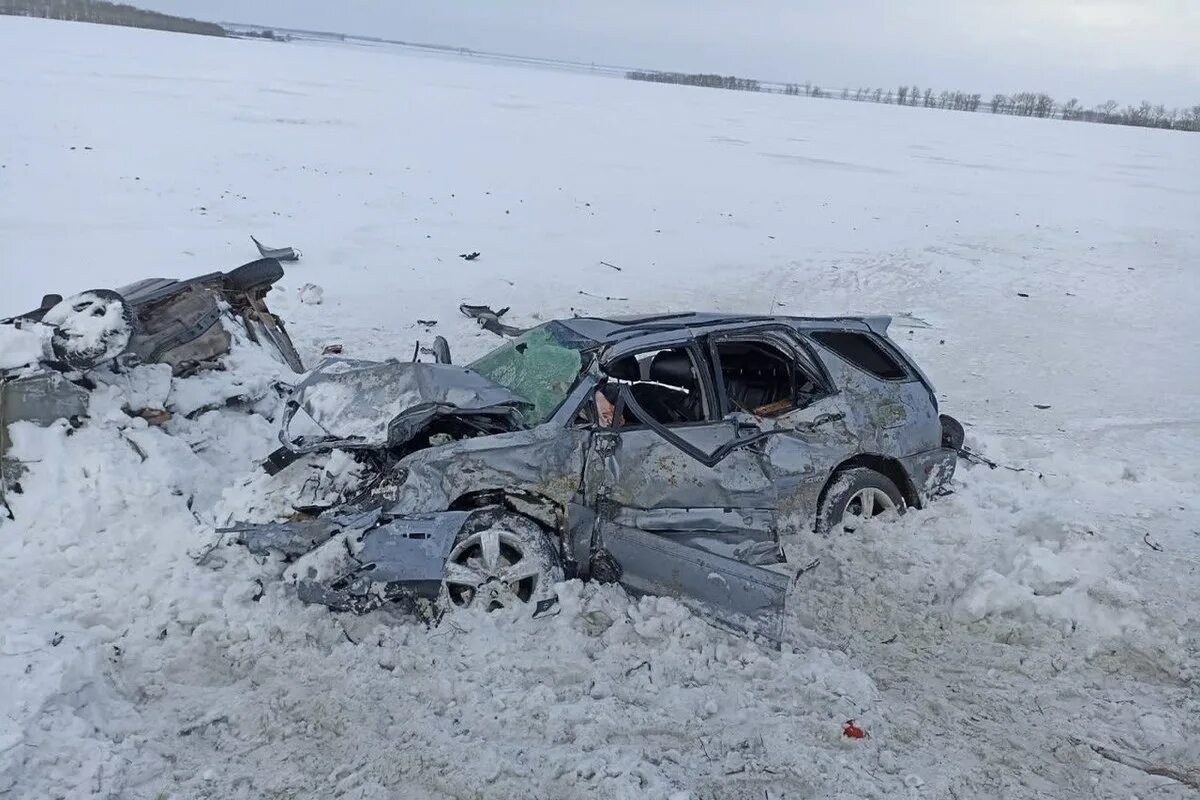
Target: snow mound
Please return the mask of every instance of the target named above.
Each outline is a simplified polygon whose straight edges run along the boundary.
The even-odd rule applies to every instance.
[[[14,370],[37,363],[50,351],[49,341],[53,330],[43,325],[26,323],[19,328],[12,325],[0,325],[0,370]]]

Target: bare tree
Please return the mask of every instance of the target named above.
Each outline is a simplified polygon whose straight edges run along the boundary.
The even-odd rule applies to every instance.
[[[1069,120],[1077,118],[1080,111],[1080,103],[1078,98],[1071,98],[1068,102],[1063,105],[1061,112],[1062,119]]]
[[[927,88],[924,93],[923,98],[924,106],[928,108],[934,107],[933,91],[931,88]]]
[[[899,105],[906,105],[906,101],[909,88],[906,86],[900,86],[896,91],[896,103]]]
[[[916,106],[918,103],[920,92],[919,88],[915,85],[912,85],[910,92],[910,105]]]

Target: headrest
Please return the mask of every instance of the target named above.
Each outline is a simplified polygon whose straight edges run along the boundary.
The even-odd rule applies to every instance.
[[[605,367],[606,374],[615,379],[630,381],[637,381],[641,379],[640,368],[636,358],[632,356],[628,356],[612,362]]]
[[[692,360],[685,350],[668,350],[656,354],[651,363],[649,374],[649,380],[672,385],[688,387],[693,385],[695,380],[692,367]]]

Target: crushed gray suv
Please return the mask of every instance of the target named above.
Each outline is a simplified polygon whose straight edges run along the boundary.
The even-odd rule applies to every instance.
[[[889,318],[797,318],[688,313],[620,319],[580,318],[552,321],[526,331],[471,364],[328,359],[293,390],[280,433],[282,447],[264,464],[273,473],[309,453],[345,449],[365,466],[362,486],[344,502],[283,523],[239,524],[228,529],[255,553],[282,552],[302,600],[359,612],[398,606],[437,616],[457,606],[548,608],[554,601],[553,583],[567,577],[619,582],[634,592],[670,595],[696,604],[723,621],[770,635],[798,564],[786,563],[786,539],[843,530],[878,515],[920,507],[948,487],[963,429],[939,411],[933,386],[887,334]],[[450,361],[443,341],[438,362]]]

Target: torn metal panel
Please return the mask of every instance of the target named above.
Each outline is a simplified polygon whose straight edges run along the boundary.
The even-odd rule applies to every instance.
[[[252,235],[251,236],[252,241],[262,257],[275,259],[280,261],[291,262],[298,261],[301,257],[301,252],[293,247],[273,248],[265,246]]]
[[[500,424],[515,428],[520,426],[519,412],[531,405],[510,390],[464,368],[450,365],[391,360],[383,362],[330,358],[318,365],[297,387],[284,415],[280,438],[285,447],[297,453],[334,449],[375,449],[401,446],[436,417],[445,415],[494,417]]]
[[[957,451],[949,448],[940,447],[934,449],[904,457],[900,459],[917,492],[923,503],[943,492],[949,484],[953,476],[957,462]]]
[[[461,304],[459,308],[461,313],[476,320],[481,328],[500,336],[511,337],[518,337],[528,330],[503,323],[501,319],[509,310],[508,306],[496,312],[486,305]]]
[[[299,562],[289,572],[295,580],[301,600],[328,605],[339,610],[350,610],[361,613],[401,599],[435,599],[440,592],[447,558],[461,529],[474,512],[467,511],[448,511],[440,513],[391,517],[385,516],[377,526],[363,532],[328,540],[306,558],[321,561],[323,570],[334,570],[331,575]]]
[[[365,530],[378,521],[381,515],[380,509],[356,510],[352,508],[327,512],[316,518],[272,523],[237,523],[217,531],[236,533],[235,539],[257,555],[265,555],[273,551],[294,558],[304,554],[323,544],[342,530]]]
[[[760,452],[751,447],[736,448],[714,466],[706,466],[670,443],[652,429],[619,429],[611,434],[614,450],[603,461],[605,475],[595,477],[607,486],[610,499],[621,507],[643,509],[723,507],[736,508],[772,508],[775,502],[775,488],[766,475]],[[719,422],[673,427],[671,432],[703,451],[710,452],[732,440],[737,434],[730,423]]]
[[[786,572],[752,565],[679,543],[669,538],[629,528],[613,527],[604,536],[605,549],[620,564],[622,584],[637,592],[662,595],[700,602],[708,613],[742,630],[752,630],[777,641],[781,635],[779,628],[790,579]]]
[[[401,513],[417,513],[447,508],[458,499],[467,495],[490,491],[519,491],[551,500],[560,508],[565,508],[579,492],[584,458],[590,433],[583,429],[563,429],[549,423],[533,429],[463,440],[413,453],[398,463],[397,470],[403,472],[403,481],[389,488],[384,496],[392,503],[391,508]]]
[[[12,444],[9,438],[9,424],[25,421],[41,426],[47,426],[60,419],[77,419],[87,416],[89,401],[88,392],[80,386],[68,380],[60,373],[47,371],[23,377],[0,378],[0,482],[11,483],[19,479],[20,465],[3,458]]]

